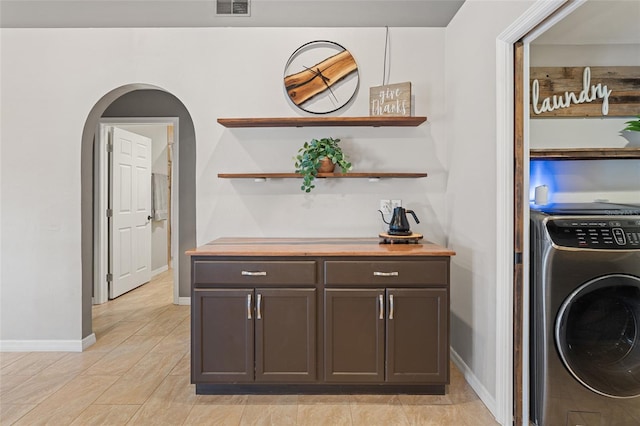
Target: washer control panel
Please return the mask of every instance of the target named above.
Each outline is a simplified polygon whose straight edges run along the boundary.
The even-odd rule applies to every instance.
[[[640,217],[621,217],[604,216],[598,217],[550,218],[547,222],[546,227],[550,237],[557,246],[565,247],[591,249],[609,249],[613,250],[620,249],[640,249]]]

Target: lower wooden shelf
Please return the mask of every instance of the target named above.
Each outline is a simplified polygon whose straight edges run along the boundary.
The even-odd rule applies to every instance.
[[[380,172],[352,172],[348,173],[318,173],[317,178],[418,178],[427,177],[427,173],[420,173]],[[219,173],[217,177],[230,179],[241,178],[259,179],[260,178],[301,178],[303,175],[296,173]]]
[[[530,149],[530,160],[581,160],[616,159],[640,159],[640,148],[571,148],[549,149]]]

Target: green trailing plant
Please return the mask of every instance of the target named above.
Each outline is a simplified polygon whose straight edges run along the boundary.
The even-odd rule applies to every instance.
[[[343,173],[347,172],[352,168],[352,164],[348,161],[341,148],[338,144],[341,139],[327,138],[313,139],[309,142],[305,142],[303,146],[298,150],[298,154],[295,158],[296,173],[301,173],[303,180],[301,191],[309,192],[316,186],[312,183],[317,176],[322,160],[326,157],[330,159],[332,163],[340,167]]]
[[[640,115],[635,116],[639,119],[636,120],[630,121],[624,123],[628,125],[622,130],[640,132]]]

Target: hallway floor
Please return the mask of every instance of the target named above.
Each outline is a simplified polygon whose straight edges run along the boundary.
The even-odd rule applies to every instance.
[[[0,353],[0,425],[152,425],[396,425],[481,426],[498,424],[455,367],[451,366],[451,383],[445,396],[409,395],[236,395],[220,396],[195,394],[194,386],[190,384],[190,307],[172,305],[172,278],[169,271],[155,277],[151,282],[116,299],[93,308],[93,328],[97,338],[97,343],[81,353],[60,352]]]

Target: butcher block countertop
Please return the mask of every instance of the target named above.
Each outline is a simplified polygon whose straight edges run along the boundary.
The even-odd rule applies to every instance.
[[[186,254],[192,256],[453,256],[456,252],[425,240],[421,240],[417,243],[406,243],[380,244],[379,238],[219,238],[197,248],[187,251]]]

